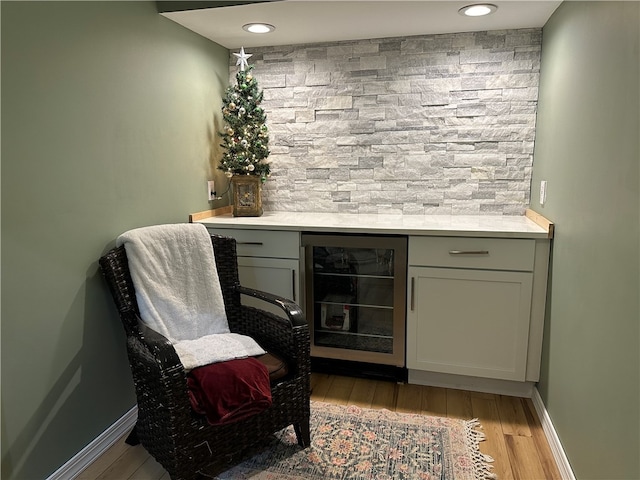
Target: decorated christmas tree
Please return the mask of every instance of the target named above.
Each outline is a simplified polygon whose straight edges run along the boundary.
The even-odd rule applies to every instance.
[[[264,183],[270,172],[270,166],[266,161],[269,154],[268,144],[269,138],[265,111],[260,107],[263,97],[263,93],[258,87],[257,80],[252,76],[253,65],[248,65],[247,60],[251,55],[245,54],[243,47],[240,54],[235,54],[238,58],[239,70],[236,75],[236,85],[230,86],[226,89],[222,110],[224,122],[224,130],[221,134],[224,151],[219,167],[229,179],[235,175],[251,175],[260,176]]]

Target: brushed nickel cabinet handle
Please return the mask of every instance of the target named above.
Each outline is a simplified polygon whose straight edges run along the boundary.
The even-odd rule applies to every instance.
[[[411,279],[411,283],[410,302],[410,308],[412,312],[414,309],[414,301],[415,281],[415,277],[412,277]]]
[[[296,299],[296,274],[295,270],[292,270],[292,284],[293,300],[295,303]]]
[[[489,255],[489,251],[487,250],[450,250],[449,253],[451,255]]]

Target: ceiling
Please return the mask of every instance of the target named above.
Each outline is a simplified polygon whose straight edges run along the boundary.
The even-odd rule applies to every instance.
[[[489,1],[499,7],[495,13],[486,17],[464,17],[457,12],[463,6],[479,2],[474,0],[466,1],[451,0],[441,1],[419,0],[400,1],[370,0],[281,0],[230,6],[216,6],[231,3],[247,3],[243,2],[210,2],[214,7],[180,11],[162,12],[164,16],[205,37],[229,49],[235,50],[241,47],[253,47],[328,42],[351,40],[462,32],[542,27],[562,1],[548,0],[528,1],[524,0],[506,1]],[[268,34],[253,34],[243,31],[242,26],[250,22],[259,22],[273,24],[277,30]]]

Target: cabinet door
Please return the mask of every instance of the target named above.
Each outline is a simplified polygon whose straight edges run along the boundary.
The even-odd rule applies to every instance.
[[[407,326],[407,368],[427,371],[521,381],[525,381],[532,284],[532,272],[495,271],[410,267]]]
[[[250,257],[238,257],[239,280],[241,285],[274,294],[300,303],[299,274],[299,261],[291,259],[281,259]],[[281,309],[274,306],[258,300],[243,296],[242,300],[244,304],[270,311],[281,316],[285,316]]]

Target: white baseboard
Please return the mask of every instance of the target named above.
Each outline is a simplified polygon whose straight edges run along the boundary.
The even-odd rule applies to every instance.
[[[72,480],[81,473],[130,429],[134,426],[137,419],[137,406],[134,406],[126,413],[90,443],[46,479],[47,480]]]
[[[546,438],[550,446],[553,455],[563,480],[576,480],[570,464],[548,413],[537,388],[533,389],[532,402],[540,419]]]
[[[534,386],[534,382],[522,382],[475,377],[460,375],[447,374],[408,369],[408,383],[412,384],[457,389],[512,396],[531,398]]]

